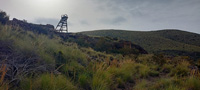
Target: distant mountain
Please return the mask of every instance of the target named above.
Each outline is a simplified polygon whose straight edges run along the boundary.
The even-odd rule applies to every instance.
[[[80,33],[92,36],[105,36],[110,37],[117,38],[130,41],[136,44],[141,46],[146,50],[151,53],[163,53],[173,55],[189,55],[195,57],[195,58],[200,56],[200,34],[193,33],[179,30],[168,30],[150,31],[133,31],[115,30],[97,30],[95,31],[90,31],[82,32]]]

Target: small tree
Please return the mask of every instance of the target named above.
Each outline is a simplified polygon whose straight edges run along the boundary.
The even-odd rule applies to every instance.
[[[6,13],[6,12],[0,10],[0,22],[1,24],[5,24],[9,21],[9,17]]]

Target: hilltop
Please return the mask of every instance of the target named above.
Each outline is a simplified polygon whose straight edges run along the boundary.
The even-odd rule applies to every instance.
[[[82,32],[80,33],[92,36],[105,36],[110,37],[117,38],[130,41],[139,45],[149,52],[150,53],[162,53],[172,55],[189,55],[195,58],[200,58],[200,34],[193,33],[179,30],[167,30],[149,31],[133,31],[115,30],[97,30],[95,31],[90,31]]]

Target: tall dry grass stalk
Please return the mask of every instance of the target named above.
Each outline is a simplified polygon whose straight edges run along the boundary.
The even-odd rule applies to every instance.
[[[7,70],[6,66],[7,65],[3,64],[0,69],[1,78],[0,79],[0,84],[2,84],[4,80]]]
[[[31,79],[30,82],[30,90],[32,90],[33,84]]]
[[[134,64],[136,62],[130,59],[128,60],[123,60],[119,62],[119,65],[120,67],[127,64]]]
[[[191,69],[190,75],[194,76],[198,76],[196,77],[200,78],[200,74],[199,70],[193,69],[192,71]]]
[[[91,68],[93,68],[93,72],[103,71],[109,68],[109,66],[105,63],[98,63],[94,64],[95,65]]]
[[[3,64],[0,69],[0,89],[8,90],[9,89],[8,84],[4,82],[4,79],[7,72],[7,68],[5,64]]]

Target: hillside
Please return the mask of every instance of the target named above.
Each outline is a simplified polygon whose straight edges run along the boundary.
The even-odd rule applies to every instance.
[[[195,57],[200,56],[200,36],[199,34],[187,32],[179,30],[169,30],[151,31],[132,31],[114,30],[99,30],[95,31],[82,32],[80,33],[88,35],[93,36],[106,36],[115,38],[119,38],[121,39],[130,41],[137,44],[141,46],[146,50],[151,53],[160,53],[179,55],[187,55],[189,54],[194,56],[192,57]]]
[[[0,90],[199,90],[200,88],[200,60],[196,61],[191,59],[187,56],[170,56],[162,54],[158,55],[148,54],[143,48],[128,41],[115,38],[105,37],[92,37],[75,33],[60,33],[56,32],[48,25],[39,25],[20,21],[13,24],[13,21],[7,21],[10,19],[6,19],[3,24],[0,18]]]
[[[19,27],[24,30],[26,31],[30,31],[35,33],[47,35],[47,36],[52,37],[56,35],[63,39],[63,41],[67,42],[71,42],[76,43],[82,47],[86,47],[87,48],[89,47],[95,49],[93,50],[109,53],[114,53],[126,55],[131,54],[147,54],[147,51],[145,50],[141,47],[140,46],[133,43],[129,41],[115,39],[107,37],[90,37],[86,35],[75,33],[59,33],[54,30],[54,26],[47,24],[48,25],[35,24],[29,23],[25,21],[19,20],[15,18],[12,20],[8,21],[8,25],[13,26]]]
[[[115,39],[108,37],[93,37],[81,34],[73,33],[75,34],[71,33],[67,33],[69,34],[58,34],[64,41],[68,42],[72,42],[76,43],[80,46],[83,47],[87,47],[88,49],[88,47],[92,48],[97,51],[109,53],[122,54],[122,55],[137,54],[137,55],[140,54],[147,54],[147,51],[143,49],[143,48],[138,45],[132,43],[132,42],[124,40]]]

